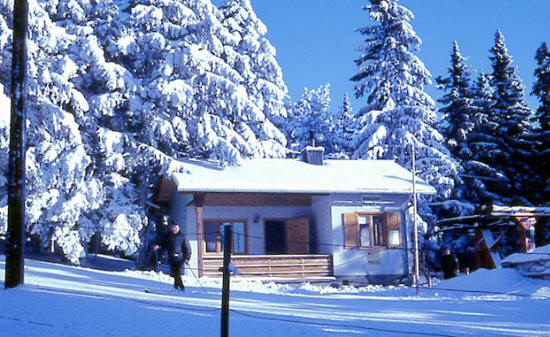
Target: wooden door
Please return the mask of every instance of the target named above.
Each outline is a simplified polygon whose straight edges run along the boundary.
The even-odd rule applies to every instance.
[[[286,245],[287,248],[286,253],[289,254],[305,254],[309,253],[309,223],[308,218],[299,218],[285,221]]]

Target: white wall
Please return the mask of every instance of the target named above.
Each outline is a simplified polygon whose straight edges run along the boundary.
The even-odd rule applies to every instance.
[[[378,282],[385,277],[389,278],[393,276],[408,275],[407,249],[392,250],[380,248],[360,249],[344,249],[344,239],[343,214],[357,212],[384,212],[401,213],[401,234],[403,243],[402,247],[407,248],[406,242],[407,228],[403,210],[407,202],[407,196],[393,195],[369,195],[367,199],[377,200],[371,204],[365,203],[362,195],[332,195],[330,200],[331,206],[332,235],[334,244],[333,251],[334,276],[344,278],[362,278],[366,281]]]
[[[330,197],[327,195],[314,195],[312,198],[312,207],[313,217],[315,225],[312,230],[314,236],[311,240],[313,244],[312,248],[313,252],[320,254],[331,255],[333,250],[331,245],[333,241],[331,212],[330,203]]]

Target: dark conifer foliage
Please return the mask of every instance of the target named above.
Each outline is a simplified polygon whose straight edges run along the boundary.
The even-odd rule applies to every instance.
[[[532,112],[524,102],[524,90],[522,82],[518,74],[517,67],[512,65],[512,58],[508,53],[503,34],[498,30],[495,35],[495,43],[490,52],[490,58],[492,65],[491,83],[494,89],[494,102],[489,111],[489,122],[495,122],[498,126],[490,132],[497,138],[497,146],[494,150],[494,156],[489,164],[497,169],[502,176],[500,181],[491,184],[491,190],[496,192],[507,198],[509,202],[530,203],[524,196],[531,194],[537,183],[540,183],[529,164],[530,159],[535,151],[535,143],[533,137],[533,128],[530,120]]]
[[[448,70],[449,76],[445,78],[439,77],[436,80],[439,89],[445,90],[445,94],[437,101],[446,106],[439,110],[442,115],[439,130],[445,138],[447,147],[456,158],[461,160],[467,158],[470,152],[468,145],[467,139],[474,126],[473,119],[474,111],[470,80],[471,72],[465,63],[465,58],[461,55],[458,43],[454,40],[451,52],[451,64]]]
[[[536,79],[531,94],[537,96],[540,104],[537,110],[535,118],[541,128],[537,130],[538,149],[537,154],[533,163],[537,172],[540,174],[544,182],[543,190],[537,201],[546,203],[550,202],[550,115],[550,53],[545,42],[541,46],[537,49],[535,57],[537,64],[534,74]]]
[[[493,135],[498,126],[497,122],[489,118],[491,106],[493,105],[493,91],[490,85],[490,77],[486,74],[480,73],[472,87],[472,108],[474,113],[472,116],[473,127],[467,138],[469,152],[464,153],[462,164],[464,171],[463,175],[464,185],[468,187],[464,191],[464,197],[476,204],[481,203],[489,199],[501,201],[502,197],[495,193],[487,190],[487,182],[498,182],[503,176],[498,170],[491,166],[495,149],[498,147],[498,139]]]

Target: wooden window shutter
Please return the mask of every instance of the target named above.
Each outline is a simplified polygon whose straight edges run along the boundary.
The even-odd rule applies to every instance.
[[[356,213],[344,213],[343,216],[344,238],[344,248],[346,249],[357,248],[359,245],[359,224],[358,217]]]
[[[386,243],[388,247],[393,246],[393,247],[402,245],[401,226],[401,214],[399,213],[386,213]],[[391,233],[390,231],[397,231],[399,236],[398,239],[398,245],[394,242],[392,245],[391,240],[392,238],[390,237]]]

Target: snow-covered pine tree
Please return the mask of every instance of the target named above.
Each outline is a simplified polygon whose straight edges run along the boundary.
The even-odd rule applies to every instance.
[[[352,107],[347,93],[345,92],[342,104],[337,111],[330,116],[330,133],[334,140],[334,155],[345,157],[350,157],[354,149],[353,142],[353,138],[356,132],[354,116],[352,114]]]
[[[498,147],[498,140],[493,134],[498,125],[494,120],[490,118],[490,110],[493,104],[493,90],[490,84],[490,76],[480,72],[472,89],[472,97],[473,99],[471,107],[475,110],[471,120],[474,124],[472,130],[468,133],[467,142],[469,152],[464,152],[464,158],[462,162],[464,183],[468,188],[464,190],[464,198],[475,204],[480,204],[485,203],[490,200],[497,201],[501,200],[501,196],[487,190],[486,182],[491,181],[498,181],[503,175],[496,169],[490,166],[492,156],[494,155],[494,149]]]
[[[260,128],[263,134],[257,134],[259,124],[267,125],[265,115],[248,95],[243,77],[225,60],[232,55],[233,35],[222,25],[223,15],[209,0],[191,1],[132,1],[126,31],[120,35],[116,44],[119,49],[112,51],[124,59],[127,68],[144,83],[144,96],[130,106],[142,119],[139,141],[159,149],[169,155],[203,157],[219,160],[222,164],[235,163],[242,157],[269,156],[280,156],[284,140],[275,128],[268,130]]]
[[[524,94],[523,85],[518,73],[517,67],[512,65],[512,58],[508,53],[503,34],[498,29],[495,35],[495,43],[490,52],[490,59],[492,63],[491,85],[494,89],[494,103],[490,110],[489,120],[495,122],[498,126],[492,133],[497,139],[497,146],[494,150],[493,161],[487,164],[502,172],[502,181],[488,182],[489,189],[507,198],[506,202],[518,202],[522,204],[530,204],[528,199],[540,184],[540,180],[529,164],[534,154],[535,144],[533,137],[533,127],[530,122],[532,112],[524,102]]]
[[[398,4],[398,0],[372,0],[364,8],[376,23],[356,30],[365,36],[365,43],[358,49],[361,53],[361,57],[355,61],[358,67],[358,72],[353,78],[356,97],[366,97],[366,104],[357,115],[359,130],[356,139],[357,148],[353,154],[353,158],[378,159],[392,159],[404,167],[410,170],[412,166],[411,145],[413,141],[417,152],[417,174],[437,189],[436,199],[442,201],[450,197],[458,170],[457,162],[452,158],[443,143],[443,137],[434,127],[436,121],[435,102],[424,90],[425,86],[431,83],[431,75],[422,62],[415,54],[419,48],[421,41],[410,24],[413,14],[410,10]],[[429,211],[425,209],[423,215],[428,216]]]
[[[537,97],[539,101],[539,105],[534,118],[540,127],[536,130],[537,138],[537,153],[533,165],[542,179],[538,197],[534,202],[546,206],[550,206],[550,170],[548,169],[550,166],[550,52],[545,42],[536,50],[535,59],[537,65],[534,72],[535,80],[531,93]],[[539,219],[536,233],[537,245],[549,243],[550,237],[550,220],[548,217]]]
[[[98,183],[89,172],[91,161],[85,150],[75,118],[87,111],[88,106],[82,94],[66,79],[73,76],[76,70],[75,64],[68,55],[70,45],[75,42],[75,37],[53,23],[37,1],[29,1],[29,24],[27,94],[28,127],[27,131],[26,210],[27,220],[25,226],[27,235],[39,237],[43,247],[52,244],[69,260],[76,263],[83,252],[83,245],[86,241],[87,229],[80,226],[85,214],[99,207],[95,197],[99,192]],[[3,56],[0,60],[0,69],[8,69],[11,62],[10,47],[11,43],[12,1],[0,0],[0,52]],[[9,87],[9,79],[2,76],[1,80],[4,87]]]
[[[453,199],[457,200],[451,213],[445,215],[452,216],[471,214],[475,209],[475,204],[479,203],[477,187],[472,190],[472,176],[463,166],[469,166],[472,159],[472,152],[469,142],[469,137],[476,124],[476,116],[481,110],[474,106],[473,92],[470,79],[471,73],[460,51],[458,43],[454,41],[452,45],[450,66],[448,70],[448,77],[439,76],[436,80],[438,88],[446,93],[437,101],[444,105],[439,111],[441,115],[441,120],[439,124],[439,129],[444,137],[447,146],[453,156],[461,164],[463,176],[455,177],[455,187],[453,191]]]
[[[177,167],[173,158],[189,156],[217,159],[223,164],[236,162],[239,158],[257,156],[276,157],[286,155],[285,138],[269,119],[284,115],[283,100],[286,90],[273,48],[265,38],[265,27],[256,17],[247,1],[238,2],[243,21],[234,21],[231,27],[254,26],[248,31],[230,29],[225,15],[208,0],[158,1],[33,0],[29,2],[32,17],[29,65],[31,128],[34,133],[29,136],[29,203],[31,207],[28,231],[41,236],[44,244],[52,240],[64,255],[75,263],[93,234],[100,233],[105,248],[131,255],[140,243],[138,233],[145,220],[143,202],[151,193],[152,177]],[[12,0],[0,0],[0,83],[9,88]]]
[[[467,141],[468,135],[473,128],[473,118],[474,110],[472,107],[472,96],[470,80],[471,72],[465,63],[465,58],[461,55],[458,43],[454,41],[452,46],[451,55],[451,64],[448,70],[448,77],[444,78],[440,76],[436,80],[438,88],[446,93],[438,100],[444,107],[440,108],[441,120],[439,124],[439,129],[441,133],[445,138],[445,142],[454,157],[461,161],[463,160],[466,154],[470,152]]]
[[[264,114],[267,118],[256,126],[255,132],[262,145],[260,149],[263,157],[278,157],[287,155],[284,147],[286,143],[284,136],[273,124],[282,125],[287,115],[284,100],[287,96],[287,89],[282,76],[282,71],[275,57],[276,53],[275,49],[266,38],[267,28],[254,12],[250,0],[229,0],[220,9],[223,15],[222,23],[228,30],[233,38],[227,40],[230,44],[222,58],[242,76],[249,98]]]
[[[290,149],[298,152],[303,150],[305,146],[310,145],[310,131],[314,132],[316,144],[325,148],[325,153],[333,153],[335,142],[331,130],[329,109],[330,101],[330,88],[329,84],[325,84],[316,89],[311,89],[305,88],[304,92],[299,100],[288,105],[288,120],[284,127]]]
[[[76,115],[86,152],[92,160],[89,171],[99,183],[99,190],[94,196],[96,201],[100,206],[97,211],[89,212],[78,220],[84,242],[89,242],[93,235],[99,235],[104,248],[127,255],[133,255],[140,245],[139,233],[145,222],[145,213],[136,182],[146,186],[149,176],[137,177],[139,168],[132,164],[134,158],[141,158],[134,149],[138,146],[131,141],[130,119],[127,108],[129,99],[141,87],[123,67],[106,59],[104,48],[117,30],[118,8],[114,2],[109,0],[99,2],[93,1],[57,0],[59,1],[42,1],[43,8],[47,10],[52,20],[76,38],[67,50],[68,57],[74,60],[73,69],[66,79],[83,93],[89,108],[85,113]]]
[[[543,42],[536,52],[535,58],[537,66],[534,72],[535,80],[531,94],[537,96],[540,104],[536,113],[536,120],[541,128],[537,130],[539,144],[538,145],[538,154],[536,158],[535,165],[544,182],[541,198],[537,202],[548,202],[550,199],[550,170],[548,169],[550,166],[550,53],[545,42]]]

